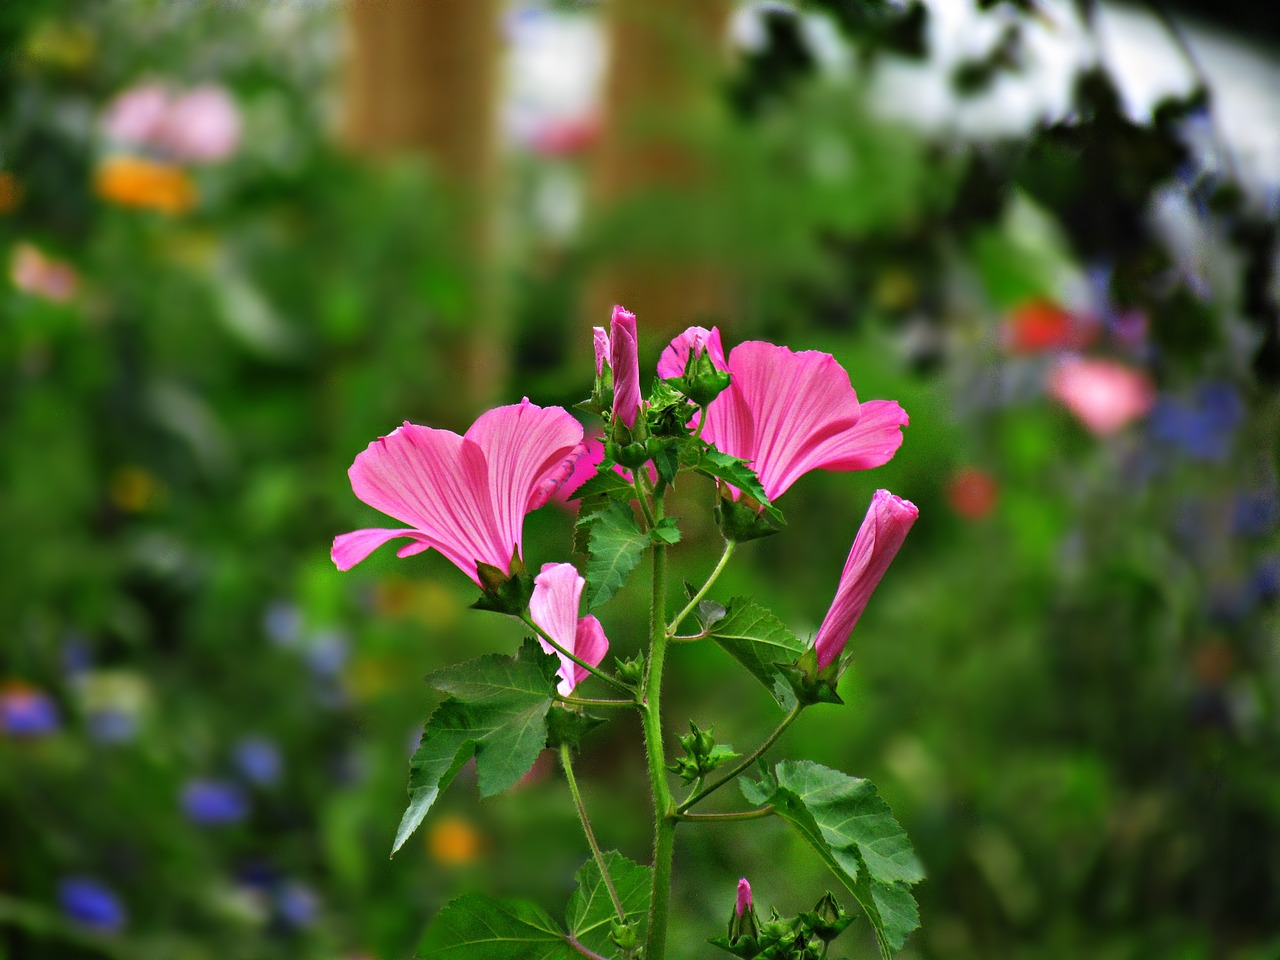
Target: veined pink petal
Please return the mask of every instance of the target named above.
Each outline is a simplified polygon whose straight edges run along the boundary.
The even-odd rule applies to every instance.
[[[901,427],[909,425],[909,417],[897,402],[883,400],[871,400],[860,403],[860,419],[853,427],[828,439],[814,453],[821,461],[820,468],[830,470],[863,470],[881,466],[890,461],[903,442]]]
[[[602,327],[596,325],[593,329],[593,346],[594,350],[597,376],[601,376],[605,364],[610,362],[611,350],[609,336],[606,330]]]
[[[690,350],[694,351],[695,357],[704,352],[708,353],[716,369],[723,370],[728,369],[722,345],[720,331],[715,327],[709,329],[693,325],[672,340],[659,359],[657,370],[659,378],[668,379],[683,376],[688,360]]]
[[[403,556],[429,549],[431,545],[418,531],[411,529],[368,528],[337,536],[332,543],[331,558],[339,570],[346,571],[365,559],[373,550],[392,539],[403,537],[413,538],[414,542],[400,549],[399,555]]]
[[[437,549],[479,585],[477,562],[487,563],[509,573],[513,554],[521,552],[523,517],[542,503],[573,468],[567,461],[582,441],[582,427],[562,408],[539,408],[526,400],[521,404],[498,408],[481,416],[465,435],[407,423],[359,453],[349,472],[353,490],[362,501],[413,527],[409,530],[368,530],[345,535],[334,540],[333,561],[342,569],[348,569],[382,543],[397,536],[410,536],[415,542],[399,551],[402,557],[430,548]]]
[[[871,505],[856,536],[841,576],[835,597],[814,640],[818,669],[823,669],[835,661],[843,650],[870,597],[902,545],[908,532],[918,516],[918,509],[911,503],[882,489],[875,492]]]
[[[496,408],[483,414],[468,430],[465,437],[479,446],[487,463],[488,477],[487,491],[490,496],[493,540],[505,551],[506,560],[500,566],[507,570],[513,550],[522,554],[522,532],[524,515],[547,501],[541,490],[543,482],[563,469],[565,460],[574,453],[583,438],[583,429],[580,423],[560,407],[537,407],[526,398],[519,404]]]
[[[535,586],[529,606],[530,616],[559,645],[593,666],[598,665],[608,648],[608,642],[596,617],[578,618],[580,598],[585,582],[571,563],[545,564],[535,580]],[[557,653],[561,660],[559,692],[566,696],[588,672],[553,648],[540,637],[539,642],[548,653]]]
[[[613,405],[613,415],[624,422],[628,428],[634,428],[641,406],[641,395],[639,377],[637,332],[635,315],[620,306],[615,306],[612,314],[610,332],[611,362],[614,392]]]
[[[570,493],[583,483],[594,471],[600,460],[593,464],[589,461],[593,452],[589,441],[583,439],[557,467],[552,470],[538,486],[530,500],[529,507],[530,513],[552,500],[562,504],[566,502]],[[601,444],[601,458],[603,455],[603,445]],[[565,488],[571,486],[571,490],[566,492]]]
[[[582,445],[584,452],[573,461],[572,472],[551,496],[552,500],[562,506],[568,506],[574,494],[585,482],[596,474],[605,457],[605,448],[599,432],[594,432],[585,438]]]

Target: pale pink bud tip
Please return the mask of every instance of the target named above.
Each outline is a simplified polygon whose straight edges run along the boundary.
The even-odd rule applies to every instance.
[[[737,916],[740,917],[748,910],[752,908],[752,893],[749,881],[744,877],[739,880],[737,891],[737,900],[735,910]]]
[[[638,360],[637,327],[635,315],[620,306],[615,306],[612,313],[610,328],[610,364],[613,370],[614,386],[613,416],[625,423],[629,429],[634,427],[640,412],[641,400]]]

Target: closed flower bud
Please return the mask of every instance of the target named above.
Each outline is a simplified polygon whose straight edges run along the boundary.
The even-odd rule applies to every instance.
[[[751,886],[747,878],[741,878],[738,883],[735,906],[729,921],[728,937],[731,944],[748,937],[754,939],[759,937],[759,922],[753,906]]]

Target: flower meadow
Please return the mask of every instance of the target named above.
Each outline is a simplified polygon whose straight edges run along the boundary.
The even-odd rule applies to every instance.
[[[675,3],[275,3],[22,0],[0,17],[0,960],[396,960],[403,957],[1024,960],[1169,957],[1264,960],[1279,950],[1280,346],[1276,182],[1269,160],[1272,35],[1228,4],[1196,7],[1206,22],[1052,2],[932,3]]]

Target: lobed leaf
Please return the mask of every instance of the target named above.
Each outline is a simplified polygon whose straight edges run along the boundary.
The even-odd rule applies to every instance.
[[[630,505],[610,500],[600,511],[579,520],[579,525],[589,525],[588,560],[584,574],[587,582],[587,606],[593,608],[611,599],[622,586],[639,561],[651,537],[639,528]]]
[[[448,903],[427,928],[417,952],[419,960],[582,960],[581,954],[571,948],[564,932],[555,921],[536,905],[525,901],[501,900],[474,893],[462,896]]]
[[[475,756],[481,796],[492,795],[515,784],[530,769],[547,740],[546,718],[558,680],[559,658],[544,652],[534,640],[528,638],[515,656],[490,655],[440,670],[427,678],[433,686],[450,695],[427,720],[419,746],[410,762],[409,803],[397,831],[392,850],[393,856],[423,820],[439,793],[448,786],[468,759]]]
[[[567,919],[571,937],[596,953],[613,953],[609,936],[617,915],[596,863],[592,858],[577,873],[578,887],[568,905]],[[628,921],[644,919],[649,912],[652,878],[652,869],[634,862],[616,851],[604,852],[605,864]]]
[[[796,702],[795,695],[780,668],[795,662],[807,647],[772,612],[757,603],[748,595],[732,599],[723,616],[711,623],[709,636],[737,660],[765,686],[784,709],[790,709]]]

